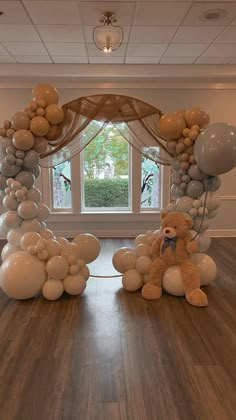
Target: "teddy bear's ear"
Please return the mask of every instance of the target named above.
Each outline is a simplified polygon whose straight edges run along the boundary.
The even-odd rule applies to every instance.
[[[193,224],[193,219],[189,216],[185,215],[185,218],[186,222],[190,229],[192,228]]]
[[[164,209],[162,209],[160,215],[161,213],[161,221],[167,216],[168,212]]]

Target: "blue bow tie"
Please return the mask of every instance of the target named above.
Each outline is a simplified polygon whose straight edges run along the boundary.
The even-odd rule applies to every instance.
[[[172,238],[165,237],[163,241],[161,249],[161,253],[163,253],[168,246],[170,246],[173,252],[176,248],[176,243],[177,239],[176,237]]]

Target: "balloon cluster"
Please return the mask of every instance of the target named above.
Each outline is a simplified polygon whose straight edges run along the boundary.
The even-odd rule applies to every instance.
[[[161,117],[159,123],[159,134],[166,142],[167,149],[172,156],[171,194],[177,201],[171,201],[167,207],[167,212],[178,211],[188,214],[193,220],[193,229],[191,233],[198,243],[198,252],[191,257],[198,266],[201,274],[201,284],[204,285],[213,280],[216,274],[216,267],[214,261],[204,253],[210,247],[211,239],[207,232],[211,219],[217,215],[217,210],[220,204],[220,197],[215,193],[221,186],[219,175],[228,172],[236,166],[236,127],[226,123],[217,123],[209,125],[209,115],[198,107],[166,114]],[[124,248],[116,252],[113,258],[113,264],[117,271],[124,273],[122,282],[125,289],[132,291],[139,289],[148,279],[148,273],[151,262],[151,244],[156,232],[147,232],[146,235],[138,236],[135,240],[136,247],[135,251]],[[179,267],[175,266],[168,269],[164,275],[163,286],[168,292],[178,295],[184,294]],[[141,264],[145,260],[145,272]],[[144,254],[140,255],[142,249]],[[140,263],[138,258],[142,258]]]
[[[0,285],[9,297],[20,299],[26,299],[36,296],[41,290],[46,299],[55,300],[59,298],[64,291],[72,295],[80,295],[86,287],[86,282],[90,274],[86,264],[95,260],[100,253],[100,245],[97,238],[89,234],[83,234],[76,236],[71,244],[66,238],[56,238],[46,225],[50,212],[49,208],[41,202],[41,192],[34,186],[35,180],[40,175],[40,154],[45,152],[49,144],[60,136],[64,117],[63,109],[58,105],[59,96],[55,88],[48,84],[40,83],[32,91],[32,100],[24,110],[15,113],[10,121],[5,121],[0,129],[0,203],[5,211],[0,217],[0,236],[7,239],[7,243],[3,248],[1,255],[3,263],[0,269]]]
[[[157,231],[149,231],[136,237],[135,241],[135,249],[124,247],[115,252],[113,256],[113,267],[119,272],[123,274],[122,279],[122,283],[125,290],[130,291],[136,291],[142,287],[145,283],[149,281],[149,269],[152,262],[151,250],[151,246],[154,240],[159,233],[158,229]],[[199,267],[201,280],[201,285],[206,285],[212,282],[216,275],[216,265],[212,258],[201,252],[199,252],[192,255],[192,260]],[[174,266],[167,269],[163,279],[163,286],[166,291],[174,295],[179,296],[184,295],[184,291],[179,266]]]

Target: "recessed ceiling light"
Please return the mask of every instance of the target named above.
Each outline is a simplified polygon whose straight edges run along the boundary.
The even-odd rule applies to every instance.
[[[226,16],[227,15],[227,11],[224,9],[208,9],[202,16],[203,20],[208,21],[215,21],[220,19]]]
[[[0,11],[0,16],[4,15],[4,12]]]

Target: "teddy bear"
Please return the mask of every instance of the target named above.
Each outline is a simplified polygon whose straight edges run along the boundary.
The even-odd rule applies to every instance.
[[[190,231],[194,221],[189,217],[180,212],[175,211],[168,213],[162,210],[161,215],[161,226],[160,233],[153,242],[151,251],[153,260],[150,267],[149,274],[149,281],[143,287],[141,293],[143,298],[148,299],[159,299],[162,294],[162,279],[165,272],[170,266],[179,265],[184,287],[185,297],[188,303],[200,307],[207,306],[208,302],[206,294],[200,288],[200,273],[197,266],[191,261],[191,253],[197,252],[197,242],[192,237]]]

